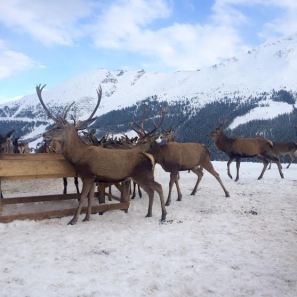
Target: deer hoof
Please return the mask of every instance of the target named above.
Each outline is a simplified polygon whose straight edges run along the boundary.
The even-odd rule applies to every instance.
[[[87,217],[83,219],[82,222],[90,221],[90,218],[87,218]]]
[[[70,225],[74,225],[77,221],[73,219],[67,224]]]
[[[180,196],[177,200],[177,201],[181,201],[182,199]]]

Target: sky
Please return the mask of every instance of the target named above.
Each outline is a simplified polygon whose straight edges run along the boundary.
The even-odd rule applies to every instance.
[[[249,49],[269,41],[287,36],[297,31],[297,2],[293,0],[151,0],[110,0],[106,1],[84,0],[61,1],[57,0],[13,0],[0,2],[0,103],[22,96],[34,93],[35,86],[40,83],[47,83],[48,87],[52,87],[81,74],[101,68],[112,70],[138,70],[167,72],[181,70],[196,70],[222,61],[245,52]]]
[[[285,177],[281,179],[275,164],[266,172],[261,180],[256,180],[263,167],[262,163],[241,162],[239,182],[228,178],[226,170],[227,162],[213,161],[213,165],[230,193],[230,198],[226,198],[218,182],[206,170],[195,197],[190,195],[196,180],[196,174],[181,171],[179,182],[183,196],[182,201],[176,201],[177,195],[174,186],[171,205],[167,207],[167,218],[165,223],[160,223],[161,211],[159,198],[155,195],[152,218],[145,218],[149,199],[143,191],[141,200],[138,195],[131,201],[128,213],[118,210],[105,212],[102,216],[93,213],[89,222],[83,222],[83,213],[75,225],[66,225],[73,217],[64,217],[60,219],[47,219],[39,221],[14,221],[10,223],[0,223],[0,284],[2,297],[39,296],[53,297],[57,296],[70,297],[76,296],[95,297],[107,296],[122,297],[140,296],[145,297],[233,297],[244,296],[297,297],[297,257],[296,250],[297,234],[296,163],[283,171]],[[61,194],[63,187],[62,179],[1,182],[5,198],[38,195]],[[68,201],[12,204],[3,205],[3,216],[15,213],[33,212],[76,207],[78,203],[76,199]],[[169,175],[157,164],[155,171],[155,178],[163,187],[165,198],[167,198]],[[68,178],[68,193],[75,193],[73,179]],[[231,174],[235,175],[235,161],[231,166]],[[119,193],[112,187],[112,193],[118,197]]]

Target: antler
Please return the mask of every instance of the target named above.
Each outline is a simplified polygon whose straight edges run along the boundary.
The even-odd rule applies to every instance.
[[[155,127],[154,129],[147,133],[145,131],[143,126],[144,126],[145,117],[147,110],[147,108],[144,109],[142,121],[140,124],[137,124],[133,119],[133,122],[131,124],[132,129],[141,137],[146,137],[154,133],[163,123],[166,115],[168,111],[168,106],[166,107],[161,108],[161,120],[159,124],[157,125],[153,119],[153,123]],[[133,127],[133,124],[140,128],[140,130],[137,130],[137,129]]]
[[[145,106],[143,111],[142,122],[139,124],[136,123],[134,119],[132,123],[131,122],[131,127],[139,136],[143,136],[145,135],[144,126],[145,119],[147,110],[149,109]],[[141,130],[137,130],[137,129],[133,127],[133,124],[137,126]]]
[[[97,90],[96,89],[97,93],[98,100],[97,98],[97,103],[94,110],[89,117],[89,118],[83,121],[78,121],[75,126],[76,129],[79,130],[84,129],[84,127],[85,127],[96,119],[96,117],[94,118],[92,118],[96,112],[100,104],[102,97],[102,89],[100,85]]]
[[[219,125],[219,126],[215,128],[217,129],[221,129],[221,127],[227,123],[229,119],[227,118],[226,118],[222,121],[221,119]]]
[[[65,107],[63,112],[61,116],[62,119],[65,120],[66,120],[67,114],[72,106],[73,106],[75,102],[74,102],[68,106]],[[75,120],[73,116],[70,117],[74,120],[75,123]]]
[[[155,128],[148,133],[146,133],[146,136],[148,136],[155,132],[158,128],[160,128],[164,121],[166,115],[168,111],[168,106],[166,107],[161,108],[161,120],[159,124],[157,125],[156,125],[154,120],[153,119],[153,123],[155,127]]]
[[[41,87],[41,84],[40,84],[36,86],[36,90],[39,100],[45,111],[48,117],[52,119],[56,122],[60,121],[49,111],[49,110],[44,103],[41,95],[42,91],[46,85],[46,84]]]

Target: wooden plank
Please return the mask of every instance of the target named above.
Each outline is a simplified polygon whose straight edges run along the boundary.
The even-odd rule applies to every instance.
[[[42,175],[34,175],[16,176],[11,176],[1,177],[0,175],[0,181],[8,181],[25,180],[32,180],[45,179],[62,178],[66,177],[66,178],[70,177],[69,178],[75,177],[77,175],[70,175],[69,173],[67,177],[65,173],[64,174],[60,174]]]
[[[28,179],[49,178],[72,177],[76,176],[75,170],[72,164],[65,159],[61,154],[13,154],[11,155],[2,155],[0,159],[0,180],[19,180]]]
[[[61,175],[67,177],[76,175],[76,172],[74,168],[68,161],[64,160],[21,160],[0,160],[0,177],[12,177],[35,176],[40,176],[41,179],[43,175]]]
[[[3,198],[2,201],[2,205],[6,205],[22,203],[31,203],[47,201],[58,201],[65,200],[78,199],[80,198],[80,194],[76,193],[71,193],[73,194],[58,194],[54,195],[34,196],[19,197],[9,198]]]
[[[57,154],[51,153],[53,154],[41,153],[33,153],[31,154],[3,154],[0,158],[0,160],[65,160],[65,159],[62,154]]]
[[[10,222],[14,220],[38,220],[56,218],[60,218],[66,216],[71,216],[75,214],[76,210],[76,208],[70,208],[72,209],[59,210],[47,211],[36,213],[19,214],[15,215],[10,215],[0,216],[0,223],[6,223]],[[128,210],[130,202],[122,202],[124,203],[105,204],[97,205],[92,207],[92,213],[99,212],[103,212],[111,210]],[[86,213],[87,207],[84,207],[81,213]]]

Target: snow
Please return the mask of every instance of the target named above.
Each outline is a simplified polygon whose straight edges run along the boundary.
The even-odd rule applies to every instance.
[[[235,119],[230,125],[228,128],[233,129],[242,124],[244,124],[250,121],[262,119],[263,120],[272,119],[282,114],[288,113],[288,114],[292,112],[293,110],[293,106],[285,103],[283,102],[275,102],[271,100],[270,99],[269,103],[263,101],[263,104],[269,104],[269,109],[259,106],[253,109],[245,115],[237,117]],[[261,105],[261,102],[259,102],[259,105]]]
[[[81,120],[86,119],[96,105],[97,96],[96,89],[101,85],[103,93],[101,104],[96,115],[102,115],[113,110],[119,110],[137,103],[151,96],[157,96],[159,101],[164,100],[169,102],[189,99],[193,108],[202,107],[207,103],[221,99],[225,97],[232,98],[241,97],[243,102],[251,96],[257,97],[266,92],[268,100],[264,102],[265,107],[253,111],[251,119],[266,119],[268,115],[271,118],[293,109],[291,105],[284,103],[276,109],[269,97],[273,90],[277,91],[282,89],[293,93],[296,97],[297,47],[297,33],[272,43],[268,43],[255,48],[237,57],[232,57],[223,63],[202,68],[198,71],[181,71],[165,73],[160,72],[128,71],[100,69],[74,77],[57,86],[47,86],[43,92],[44,103],[52,110],[57,110],[58,105],[63,107],[75,101],[76,115]],[[17,117],[29,110],[34,114],[34,120],[48,120],[40,105],[37,95],[35,93],[14,101],[0,104],[4,115],[0,120],[32,121],[32,118]],[[34,129],[30,136],[38,136],[39,132]],[[30,137],[24,134],[23,138],[27,139]],[[245,117],[248,121],[251,113]],[[41,79],[40,84],[47,83]],[[5,106],[9,107],[10,114],[5,107]],[[239,119],[240,123],[246,119]]]
[[[38,221],[16,221],[6,224],[0,224],[1,243],[0,248],[0,285],[2,297],[25,296],[156,296],[164,297],[170,296],[276,296],[297,297],[297,226],[296,222],[297,214],[296,183],[297,165],[293,163],[289,169],[283,169],[285,178],[281,179],[275,164],[264,175],[263,179],[256,180],[262,169],[262,163],[242,162],[239,181],[235,182],[227,177],[226,162],[213,161],[214,166],[232,197],[226,198],[222,189],[213,176],[205,172],[197,196],[189,196],[196,181],[194,173],[180,172],[180,182],[183,198],[181,202],[175,201],[176,193],[174,188],[172,203],[167,208],[168,214],[166,223],[160,223],[161,212],[159,199],[156,194],[152,218],[145,218],[149,201],[145,193],[141,199],[137,197],[131,202],[128,214],[118,210],[106,212],[103,216],[92,214],[90,222],[82,222],[83,214],[76,225],[69,226],[70,217]],[[5,197],[18,196],[22,193],[46,194],[62,191],[62,179],[52,180],[6,182],[1,184]],[[165,197],[167,196],[169,176],[157,164],[155,174],[155,179],[163,185]],[[70,191],[74,191],[73,181],[68,180]],[[235,164],[231,165],[231,171],[235,177]],[[7,205],[3,211],[8,211],[11,206]],[[25,205],[12,206],[19,209]],[[76,206],[78,201],[72,201]]]

